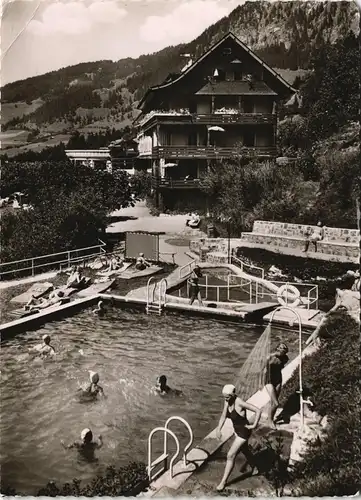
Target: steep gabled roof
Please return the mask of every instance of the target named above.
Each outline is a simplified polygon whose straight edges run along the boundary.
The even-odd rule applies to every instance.
[[[184,77],[188,74],[203,60],[212,52],[228,39],[230,39],[234,41],[243,49],[255,60],[261,65],[262,65],[263,69],[274,77],[276,77],[283,86],[291,93],[295,93],[297,91],[264,61],[258,56],[250,49],[237,37],[231,32],[229,32],[211,47],[199,58],[190,66],[186,70],[173,80],[156,86],[150,87],[146,92],[143,97],[140,101],[137,107],[140,108],[144,102],[147,96],[152,92],[169,87],[177,82],[181,81]]]

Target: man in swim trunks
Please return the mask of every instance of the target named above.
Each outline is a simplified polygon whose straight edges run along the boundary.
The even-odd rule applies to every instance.
[[[199,282],[199,278],[203,276],[202,275],[200,267],[198,265],[194,267],[194,268],[190,278],[190,303],[189,303],[191,306],[196,298],[198,299],[199,306],[203,306],[203,304],[200,291]]]
[[[35,309],[44,309],[53,305],[55,305],[61,302],[64,297],[64,292],[60,290],[56,291],[56,290],[50,293],[48,300],[40,299],[43,301],[39,304],[35,304],[29,306],[28,310],[31,311]]]
[[[139,270],[143,270],[147,268],[145,267],[150,267],[151,264],[144,258],[144,253],[139,253],[139,255],[137,259],[135,264],[135,268]]]
[[[256,407],[245,402],[237,396],[235,386],[231,384],[223,386],[222,393],[224,400],[224,405],[223,409],[216,432],[217,439],[221,439],[222,436],[221,431],[227,417],[231,420],[233,425],[235,438],[233,443],[227,454],[227,460],[223,477],[221,481],[217,487],[217,491],[222,491],[225,487],[228,479],[234,467],[236,457],[241,450],[246,458],[246,465],[249,464],[252,469],[252,474],[256,469],[256,467],[253,455],[249,449],[248,442],[252,430],[256,428],[261,416],[261,410]],[[247,418],[246,410],[254,412],[256,416],[253,424],[250,424]]]
[[[275,430],[274,416],[279,405],[279,397],[282,386],[282,371],[286,364],[288,363],[289,359],[287,355],[288,351],[288,347],[284,343],[280,343],[275,352],[271,354],[267,359],[266,365],[264,369],[265,381],[265,387],[270,398],[270,402],[268,416],[268,425]]]
[[[311,233],[311,235],[308,231],[306,234],[306,240],[305,247],[303,251],[307,253],[309,246],[309,245],[311,241],[313,243],[315,248],[315,252],[317,252],[317,241],[319,241],[323,240],[324,236],[324,225],[320,222],[318,222],[317,225]]]

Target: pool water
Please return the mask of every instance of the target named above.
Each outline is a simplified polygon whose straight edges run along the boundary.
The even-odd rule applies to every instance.
[[[147,437],[154,427],[164,424],[168,417],[178,415],[188,420],[194,432],[195,442],[199,442],[217,424],[222,406],[220,391],[223,384],[235,381],[242,365],[262,332],[264,327],[253,327],[207,319],[196,319],[183,315],[150,316],[133,310],[109,309],[105,318],[94,317],[88,310],[70,318],[50,323],[37,331],[24,333],[2,343],[0,358],[2,369],[1,412],[1,463],[3,481],[25,494],[33,494],[50,480],[63,483],[76,477],[87,480],[102,472],[108,465],[121,466],[135,460],[147,461]],[[96,461],[85,462],[75,450],[64,450],[59,442],[63,439],[68,443],[78,440],[81,430],[90,426],[96,438],[101,433],[104,443],[103,447],[96,451]],[[88,380],[88,370],[99,371],[101,384],[107,397],[90,403],[80,403],[75,396],[76,390]],[[31,360],[27,353],[27,348],[36,345],[44,333],[49,333],[58,354],[51,360]],[[159,374],[167,374],[169,386],[183,390],[183,397],[162,397],[153,393],[152,387]],[[274,331],[272,343],[285,340],[294,352],[297,348],[296,334]],[[176,422],[172,428],[181,438],[182,446],[187,442],[187,431]],[[154,438],[155,449],[161,450],[161,434]]]

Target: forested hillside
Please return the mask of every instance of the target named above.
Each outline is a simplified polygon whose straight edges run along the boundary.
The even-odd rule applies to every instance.
[[[129,123],[136,115],[135,105],[149,86],[161,83],[169,73],[178,73],[185,62],[182,53],[190,53],[195,59],[230,30],[273,67],[285,70],[309,69],[313,55],[325,45],[331,44],[351,30],[357,33],[360,15],[355,4],[347,1],[331,2],[288,1],[284,2],[251,2],[239,6],[229,15],[210,27],[191,43],[166,48],[156,53],[142,56],[136,59],[129,58],[114,62],[107,60],[75,65],[39,76],[8,84],[2,89],[3,111],[3,130],[18,129],[62,132],[67,133],[92,125],[102,128],[109,126],[118,128]],[[289,79],[292,83],[296,73],[289,72]],[[11,108],[11,115],[7,112]]]

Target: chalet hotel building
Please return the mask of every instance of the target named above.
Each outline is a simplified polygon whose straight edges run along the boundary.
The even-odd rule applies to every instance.
[[[194,62],[190,62],[180,73],[149,89],[138,104],[141,113],[136,121],[139,156],[137,163],[152,171],[152,188],[156,204],[161,209],[206,208],[206,199],[199,186],[202,176],[213,162],[240,155],[271,159],[276,157],[277,102],[294,94],[295,90],[280,76],[234,35],[230,32]]]

